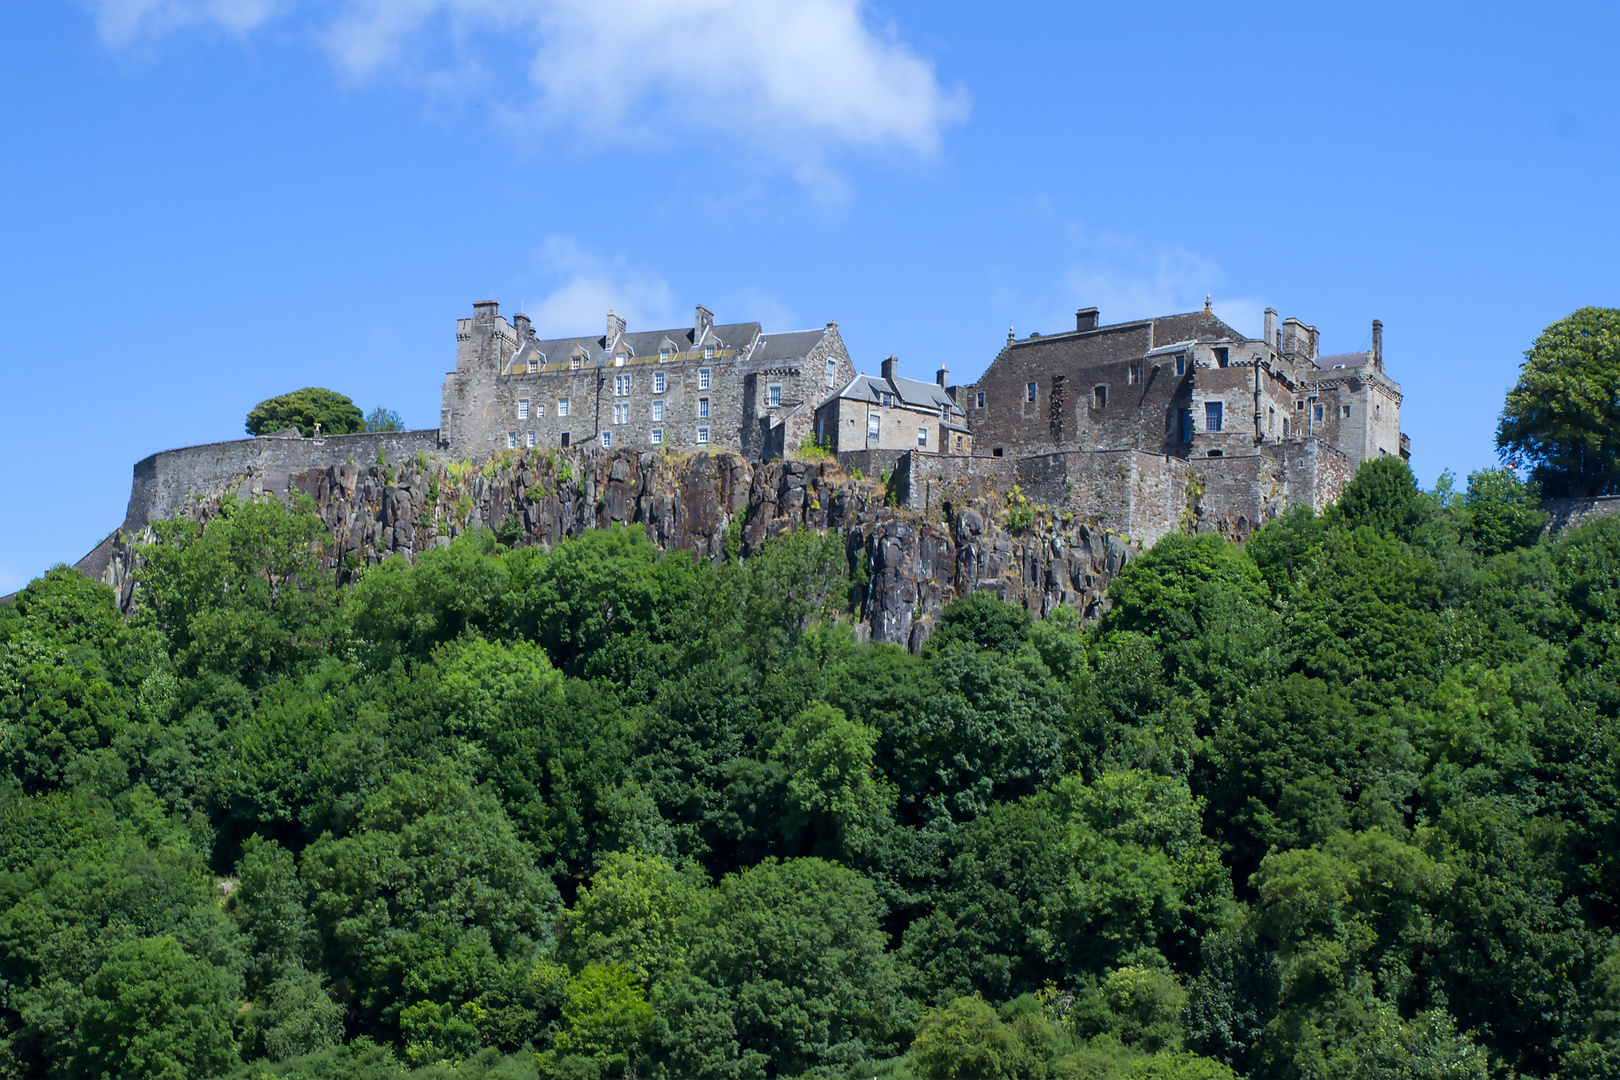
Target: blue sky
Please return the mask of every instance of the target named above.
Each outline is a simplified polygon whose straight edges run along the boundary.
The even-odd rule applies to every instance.
[[[992,359],[1008,330],[1064,330],[1078,306],[1099,305],[1105,321],[1194,309],[1212,292],[1217,311],[1251,334],[1265,305],[1320,327],[1325,352],[1365,348],[1372,318],[1384,320],[1388,371],[1403,384],[1414,467],[1423,482],[1493,464],[1494,418],[1538,329],[1582,305],[1620,306],[1620,129],[1612,52],[1620,22],[1617,5],[854,4],[738,4],[715,0],[574,4],[444,0],[320,3],[128,0],[114,5],[0,4],[0,506],[0,593],[84,553],[122,520],[133,462],[158,449],[242,436],[243,416],[261,398],[313,383],[398,410],[410,426],[436,426],[442,374],[453,365],[454,319],[487,297],[559,334],[598,329],[609,306],[640,326],[689,325],[693,304],[783,330],[837,320],[860,368],[896,352],[906,372],[971,381]]]

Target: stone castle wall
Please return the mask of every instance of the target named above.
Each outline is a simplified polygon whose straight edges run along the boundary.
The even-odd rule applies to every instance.
[[[138,535],[150,522],[172,517],[229,489],[236,490],[247,476],[257,477],[262,490],[286,491],[289,476],[337,461],[373,464],[380,453],[391,463],[422,453],[438,453],[440,443],[437,429],[413,431],[340,435],[315,439],[256,437],[161,451],[142,460],[134,466],[131,493],[123,524],[76,565],[94,579],[102,577],[120,535]]]
[[[323,561],[342,581],[390,556],[410,560],[472,528],[505,529],[520,544],[550,545],[582,532],[621,524],[640,525],[659,546],[716,562],[724,560],[729,537],[745,559],[768,540],[792,529],[841,534],[851,571],[853,605],[862,637],[918,650],[951,600],[970,591],[988,590],[1042,618],[1061,605],[1095,619],[1105,608],[1108,583],[1135,551],[1123,538],[1084,523],[1064,523],[1044,514],[1016,535],[1007,530],[1004,498],[969,499],[937,517],[886,504],[883,485],[850,478],[834,461],[751,463],[737,454],[675,454],[585,449],[501,455],[480,466],[453,462],[443,455],[403,456],[386,467],[360,459],[288,472],[252,465],[206,497],[181,501],[176,512],[207,521],[227,496],[308,494],[333,538]],[[110,537],[96,577],[117,588],[122,606],[132,606],[139,544],[153,535],[145,525]]]

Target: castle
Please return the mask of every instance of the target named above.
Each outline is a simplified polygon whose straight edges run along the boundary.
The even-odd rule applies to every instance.
[[[1409,453],[1400,425],[1401,387],[1385,374],[1381,325],[1374,321],[1369,351],[1320,356],[1317,329],[1267,310],[1262,338],[1248,339],[1214,315],[1207,302],[1204,311],[1102,325],[1096,308],[1081,309],[1073,332],[1008,338],[978,383],[952,386],[943,367],[931,383],[902,377],[891,355],[876,376],[857,374],[834,321],[810,330],[767,332],[759,322],[717,323],[708,307],[696,306],[692,327],[638,331],[610,311],[603,334],[541,340],[521,313],[508,320],[487,300],[456,321],[456,367],[445,376],[438,429],[298,439],[296,432],[159,452],[137,463],[125,523],[77,565],[94,578],[123,573],[110,565],[150,524],[226,492],[285,494],[315,470],[445,456],[477,462],[526,450],[655,453],[733,454],[753,465],[832,451],[849,474],[886,478],[888,500],[928,518],[952,518],[954,508],[1022,498],[1140,545],[1176,531],[1218,531],[1238,542],[1295,503],[1325,508],[1366,458]],[[381,515],[361,554],[373,561],[402,550],[413,529]]]
[[[610,311],[603,335],[541,340],[522,313],[508,323],[493,300],[474,304],[474,316],[458,320],[456,366],[444,382],[439,433],[451,451],[476,458],[518,448],[587,446],[735,452],[755,462],[797,451],[810,432],[817,402],[855,377],[854,369],[834,321],[818,329],[766,334],[759,322],[716,325],[712,311],[698,305],[692,327],[632,332],[624,319]]]

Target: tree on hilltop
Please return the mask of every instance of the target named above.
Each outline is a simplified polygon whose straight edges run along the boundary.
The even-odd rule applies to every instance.
[[[366,430],[363,414],[350,398],[325,388],[308,387],[259,402],[247,416],[246,431],[252,435],[272,434],[295,426],[305,438],[314,436],[315,424],[319,423],[323,435],[349,434]]]
[[[1548,497],[1589,497],[1620,492],[1620,309],[1585,307],[1546,328],[1527,352],[1518,383],[1508,394],[1497,431],[1497,447],[1504,461],[1522,461],[1530,467],[1530,477]]]

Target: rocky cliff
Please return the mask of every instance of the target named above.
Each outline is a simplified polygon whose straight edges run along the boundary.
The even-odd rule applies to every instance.
[[[963,593],[986,588],[1042,617],[1058,606],[1074,607],[1093,619],[1104,607],[1108,582],[1133,552],[1122,538],[1080,521],[1063,522],[1037,509],[1016,532],[1008,528],[1006,501],[992,495],[921,513],[890,504],[886,485],[846,475],[833,460],[752,464],[733,454],[693,455],[577,450],[505,454],[479,465],[420,453],[396,462],[360,465],[349,462],[287,473],[251,469],[213,493],[194,498],[184,512],[206,521],[228,497],[309,495],[333,538],[324,561],[342,580],[387,557],[411,558],[474,527],[493,530],[507,543],[549,545],[586,530],[640,524],[660,547],[720,562],[729,546],[744,559],[769,538],[796,528],[843,535],[859,606],[860,632],[869,639],[920,648],[944,606]],[[116,533],[80,566],[119,590],[120,604],[130,607],[139,544],[153,539],[150,527]]]

